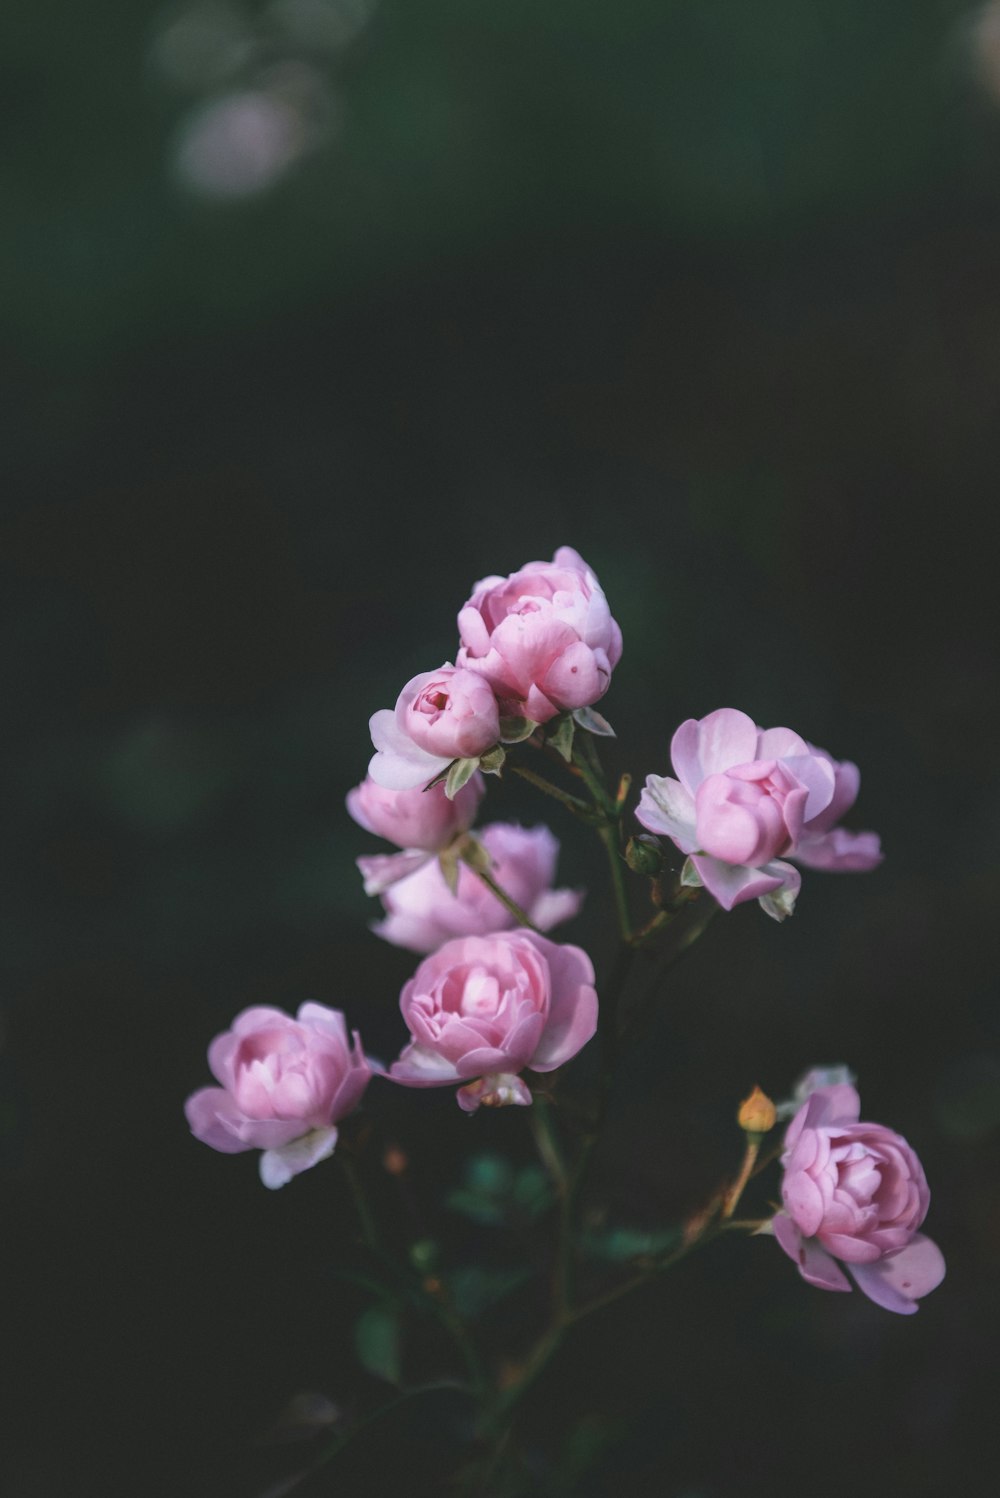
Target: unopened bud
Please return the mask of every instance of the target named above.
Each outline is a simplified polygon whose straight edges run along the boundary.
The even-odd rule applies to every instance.
[[[389,1144],[382,1157],[382,1165],[386,1172],[393,1176],[400,1176],[405,1173],[409,1165],[408,1157],[403,1150],[395,1145]]]
[[[629,839],[625,852],[625,859],[630,869],[639,874],[654,877],[660,872],[662,865],[662,849],[657,838],[648,834],[640,834]]]
[[[755,1086],[752,1092],[740,1105],[737,1117],[740,1128],[751,1134],[765,1134],[773,1128],[776,1121],[776,1108],[774,1103],[762,1090],[759,1086]]]

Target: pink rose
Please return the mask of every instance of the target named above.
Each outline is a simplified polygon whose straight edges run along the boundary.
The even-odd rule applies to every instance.
[[[604,593],[593,573],[573,548],[561,547],[551,563],[532,562],[505,579],[494,575],[480,582],[457,618],[462,643],[457,663],[484,676],[509,714],[544,723],[561,711],[588,706],[604,695],[622,651],[621,629],[611,616]]]
[[[247,1009],[235,1019],[232,1029],[216,1037],[208,1048],[209,1066],[221,1086],[205,1088],[189,1096],[184,1108],[194,1136],[221,1152],[232,1153],[261,1148],[260,1173],[263,1184],[274,1189],[332,1153],[339,1133],[334,1124],[357,1105],[373,1072],[355,1031],[352,1048],[342,1012],[313,1003],[304,1003],[294,1020],[281,1010],[260,1006]]]
[[[418,788],[394,791],[376,784],[370,777],[349,792],[346,801],[349,814],[365,830],[396,844],[405,851],[398,854],[363,856],[356,861],[365,879],[366,893],[375,894],[429,862],[432,854],[445,847],[471,826],[485,789],[483,777],[477,772],[450,801],[441,784],[425,791]]]
[[[796,858],[819,867],[870,868],[880,858],[875,834],[849,834],[831,825],[853,801],[859,779],[854,765],[837,765],[825,751],[816,750],[788,728],[759,729],[747,715],[734,709],[721,709],[700,720],[688,720],[676,731],[671,744],[672,764],[679,778],[648,776],[636,815],[648,830],[669,836],[690,859],[685,881],[703,884],[726,910],[756,897],[767,913],[780,920],[792,912],[801,881],[799,872],[784,858]]]
[[[514,927],[514,917],[468,866],[459,865],[457,888],[453,894],[435,860],[387,889],[381,894],[387,917],[372,928],[389,943],[423,953],[430,953],[455,936],[485,934]],[[582,901],[582,892],[552,888],[559,847],[557,839],[546,826],[527,829],[513,824],[493,823],[478,829],[476,836],[491,858],[491,876],[528,915],[533,925],[545,931],[576,914]]]
[[[859,1122],[860,1100],[853,1086],[842,1084],[818,1088],[808,1097],[788,1128],[782,1160],[784,1171],[782,1194],[785,1209],[773,1218],[773,1232],[808,1283],[832,1291],[846,1291],[852,1288],[836,1260],[842,1261],[862,1292],[882,1307],[905,1315],[917,1311],[916,1301],[939,1285],[945,1273],[944,1258],[935,1243],[918,1232],[928,1210],[929,1192],[921,1164],[906,1141],[883,1125]]]
[[[573,945],[558,945],[532,932],[518,931],[452,939],[422,963],[401,993],[400,1008],[413,1038],[389,1071],[390,1078],[407,1086],[424,1087],[470,1082],[457,1093],[460,1106],[470,1113],[481,1105],[530,1104],[531,1092],[518,1074],[525,1066],[546,1073],[570,1060],[596,1032],[597,1002],[592,964],[586,953]]]
[[[425,786],[455,759],[476,758],[494,746],[500,737],[499,710],[492,688],[478,674],[446,664],[436,671],[420,674],[407,683],[400,694],[394,710],[384,709],[371,716],[369,727],[376,752],[369,765],[369,777],[385,788],[401,790]]]
[[[805,866],[829,872],[866,872],[876,867],[883,859],[878,834],[869,831],[853,832],[835,825],[850,810],[857,798],[860,782],[860,773],[857,766],[849,761],[837,762],[824,750],[810,746],[811,753],[829,761],[834,771],[835,781],[834,795],[828,807],[804,825],[793,856]]]

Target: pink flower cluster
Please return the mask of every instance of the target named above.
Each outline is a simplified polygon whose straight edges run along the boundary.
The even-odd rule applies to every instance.
[[[704,885],[726,910],[756,897],[767,913],[779,920],[792,913],[801,882],[799,871],[784,859],[831,871],[861,871],[873,868],[882,860],[878,837],[871,832],[852,833],[836,825],[857,799],[860,776],[855,764],[837,762],[787,728],[760,729],[744,712],[725,708],[681,725],[671,742],[671,759],[677,778],[648,776],[636,816],[649,831],[666,835],[688,856],[684,882]]]
[[[878,1305],[904,1315],[917,1311],[917,1301],[938,1286],[945,1274],[944,1258],[936,1244],[918,1231],[928,1211],[929,1193],[921,1163],[905,1140],[883,1125],[860,1121],[860,1097],[850,1084],[819,1087],[808,1096],[789,1126],[784,1140],[782,1197],[785,1208],[774,1217],[772,1227],[778,1242],[810,1284],[832,1291],[848,1291],[851,1287],[840,1265],[844,1264],[860,1290]]]
[[[428,784],[455,760],[480,758],[501,741],[501,716],[544,723],[561,712],[588,707],[604,695],[622,651],[622,636],[595,575],[574,549],[562,546],[550,563],[532,561],[507,578],[492,576],[479,582],[458,616],[460,645],[456,662],[416,676],[404,686],[394,709],[379,710],[369,721],[375,752],[368,769],[372,781],[388,790],[403,790]]]

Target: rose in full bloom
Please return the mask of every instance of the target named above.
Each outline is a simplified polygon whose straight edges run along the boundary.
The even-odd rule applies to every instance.
[[[418,674],[402,689],[394,710],[384,709],[372,715],[369,725],[376,752],[369,765],[369,776],[379,785],[396,791],[426,786],[455,759],[476,758],[494,746],[500,738],[499,707],[490,684],[474,672],[446,664],[436,671]]]
[[[907,1141],[883,1125],[860,1121],[860,1100],[853,1086],[842,1084],[817,1088],[806,1100],[787,1129],[783,1158],[782,1210],[773,1219],[773,1233],[808,1283],[837,1292],[852,1288],[840,1265],[844,1264],[860,1289],[874,1302],[896,1313],[911,1314],[918,1309],[916,1301],[940,1284],[946,1269],[938,1246],[918,1231],[928,1210],[929,1192],[922,1166]]]
[[[648,776],[636,815],[648,830],[669,836],[689,858],[688,881],[703,884],[725,909],[755,898],[777,920],[791,914],[801,882],[800,872],[784,859],[793,858],[825,868],[871,868],[879,859],[875,834],[849,834],[831,825],[856,796],[858,771],[851,764],[837,765],[825,751],[815,749],[789,728],[760,729],[747,715],[734,709],[721,709],[700,720],[688,720],[676,731],[671,744],[672,763],[678,778]]]
[[[477,772],[451,800],[446,796],[443,786],[437,785],[426,791],[419,788],[395,791],[376,784],[370,777],[349,792],[346,801],[349,814],[365,830],[396,844],[403,852],[391,855],[371,855],[358,858],[357,863],[364,877],[366,893],[375,894],[429,862],[433,856],[471,826],[486,787],[482,775]]]
[[[402,992],[399,1005],[413,1039],[390,1069],[389,1078],[406,1086],[427,1087],[466,1082],[457,1095],[461,1108],[471,1113],[481,1105],[530,1104],[531,1092],[519,1074],[526,1067],[546,1073],[569,1061],[593,1036],[597,1022],[597,1000],[592,963],[586,953],[573,945],[560,945],[522,928],[515,931],[454,939],[423,961]]]
[[[372,929],[390,943],[422,953],[430,953],[452,938],[465,935],[481,935],[515,926],[515,918],[468,866],[460,864],[454,893],[449,887],[436,860],[385,890],[381,897],[387,917]],[[524,828],[514,824],[492,823],[477,830],[476,839],[489,855],[491,876],[526,913],[535,927],[545,931],[576,914],[582,901],[582,892],[552,888],[559,847],[557,839],[547,827]]]
[[[248,1008],[237,1017],[231,1029],[213,1039],[208,1051],[209,1065],[220,1086],[201,1089],[188,1098],[184,1110],[194,1136],[221,1152],[232,1153],[261,1148],[260,1173],[263,1184],[274,1189],[332,1153],[338,1136],[336,1122],[356,1107],[373,1072],[355,1031],[351,1045],[342,1012],[314,1003],[304,1003],[295,1019],[278,1009],[262,1006]]]
[[[622,651],[622,637],[596,577],[576,551],[562,546],[551,562],[531,562],[507,578],[491,576],[476,584],[472,596],[457,616],[461,641],[458,664],[482,675],[491,685],[506,714],[544,723],[560,712],[589,706],[603,696]]]

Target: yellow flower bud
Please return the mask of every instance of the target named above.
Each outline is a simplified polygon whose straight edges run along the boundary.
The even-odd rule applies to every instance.
[[[763,1134],[772,1129],[776,1121],[776,1108],[774,1103],[762,1090],[759,1086],[755,1086],[752,1092],[740,1105],[737,1117],[740,1128],[750,1134]]]

